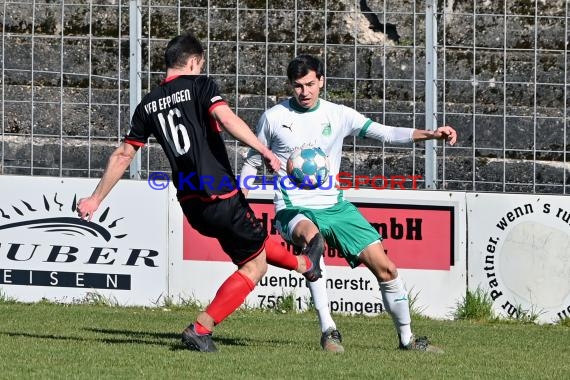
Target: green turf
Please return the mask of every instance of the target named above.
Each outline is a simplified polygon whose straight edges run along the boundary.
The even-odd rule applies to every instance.
[[[346,351],[343,355],[322,352],[319,345],[320,332],[314,313],[280,313],[256,310],[238,311],[216,328],[215,339],[220,352],[214,355],[187,351],[179,342],[179,333],[196,316],[197,308],[128,308],[97,305],[60,305],[47,303],[29,304],[0,302],[0,379],[60,379],[64,378],[115,379],[280,379],[492,379],[566,379],[570,378],[570,329],[567,325],[541,326],[521,323],[417,320],[413,326],[417,335],[427,335],[447,352],[443,355],[399,351],[391,320],[385,317],[336,316],[337,323],[343,334]]]

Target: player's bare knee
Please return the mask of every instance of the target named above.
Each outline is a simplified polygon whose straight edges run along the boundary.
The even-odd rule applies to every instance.
[[[292,238],[295,245],[303,247],[307,245],[319,231],[315,224],[309,220],[302,220],[296,225],[292,233]]]
[[[390,281],[396,279],[398,275],[397,269],[394,263],[390,262],[388,264],[380,269],[377,276],[379,281],[384,282]]]
[[[258,256],[252,260],[239,267],[239,271],[240,271],[246,276],[256,285],[266,273],[268,269],[268,265],[264,253]]]
[[[266,261],[264,261],[260,263],[259,268],[260,280],[266,274],[268,269],[268,265]]]
[[[397,278],[398,276],[398,272],[396,267],[394,263],[390,262],[386,269],[386,277],[389,278],[385,281],[390,281]]]
[[[257,284],[266,273],[268,269],[268,265],[266,261],[267,260],[256,260],[252,263],[256,265],[252,268],[252,274],[254,278],[254,282]]]

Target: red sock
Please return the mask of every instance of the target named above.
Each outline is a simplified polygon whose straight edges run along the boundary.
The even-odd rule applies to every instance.
[[[207,328],[200,323],[196,321],[195,323],[194,321],[194,330],[197,334],[202,335],[206,335],[212,333],[212,331]]]
[[[267,261],[270,265],[272,265],[286,269],[291,270],[297,269],[298,265],[297,257],[287,250],[287,248],[282,246],[278,240],[270,237],[266,241],[265,246]]]
[[[307,255],[305,255],[301,256],[305,259],[306,265],[306,271],[309,271],[312,267],[312,263]]]
[[[205,312],[214,319],[215,324],[219,324],[242,304],[249,293],[254,289],[255,285],[249,278],[238,271],[236,271],[229,277],[226,280],[219,288],[214,299],[206,309]]]

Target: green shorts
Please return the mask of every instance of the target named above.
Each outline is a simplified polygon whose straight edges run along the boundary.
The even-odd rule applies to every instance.
[[[358,257],[361,252],[368,246],[377,241],[383,240],[378,232],[363,216],[353,204],[347,201],[342,201],[329,208],[319,209],[312,209],[300,207],[289,207],[276,213],[276,226],[285,240],[291,241],[291,237],[292,231],[298,222],[306,218],[312,221],[317,227],[325,239],[328,246],[337,250],[344,256],[351,267],[354,268],[360,264]]]

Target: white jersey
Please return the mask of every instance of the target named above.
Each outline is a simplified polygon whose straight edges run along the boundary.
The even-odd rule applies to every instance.
[[[276,183],[275,200],[276,211],[289,207],[325,208],[332,206],[343,199],[343,193],[338,187],[336,181],[340,168],[343,142],[345,137],[359,135],[364,138],[371,124],[375,124],[376,130],[379,125],[355,110],[345,106],[320,99],[315,107],[309,110],[303,108],[298,105],[294,98],[290,98],[265,111],[257,125],[257,136],[260,141],[271,149],[279,158],[281,162],[281,167],[278,173],[279,179]],[[309,146],[319,147],[329,156],[330,172],[328,181],[318,188],[314,189],[300,189],[291,183],[287,176],[286,169],[287,160],[294,149]],[[242,172],[242,181],[248,166],[256,168],[262,164],[261,156],[251,149]],[[408,135],[411,129],[403,127]]]

